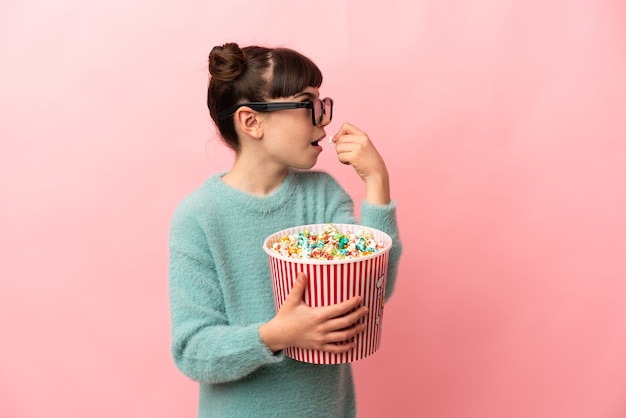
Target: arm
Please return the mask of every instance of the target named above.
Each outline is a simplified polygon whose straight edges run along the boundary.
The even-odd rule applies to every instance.
[[[339,161],[345,164],[351,165],[364,182],[366,187],[366,195],[365,200],[370,204],[385,205],[390,202],[390,189],[388,172],[383,159],[378,152],[369,138],[367,134],[349,123],[345,123],[336,134],[331,137],[335,147]]]
[[[185,375],[195,380],[216,383],[232,381],[242,378],[261,366],[282,360],[282,355],[273,355],[260,340],[258,332],[259,324],[254,324],[238,326],[230,325],[224,310],[224,303],[214,267],[213,261],[202,230],[194,221],[192,216],[180,214],[174,216],[170,237],[169,288],[172,339],[171,344],[172,355],[177,366]]]
[[[361,205],[361,225],[372,227],[385,232],[391,237],[393,242],[392,247],[389,253],[389,259],[385,297],[387,301],[390,298],[395,288],[397,278],[398,266],[403,247],[400,239],[397,221],[395,201],[392,200],[388,205],[373,205],[364,200]]]
[[[400,256],[402,252],[402,244],[399,237],[395,206],[395,202],[391,200],[390,194],[389,175],[384,161],[365,132],[360,130],[351,124],[345,123],[337,133],[332,138],[335,145],[339,161],[352,166],[365,183],[366,194],[361,206],[361,217],[360,224],[381,230],[387,233],[393,239],[393,245],[390,252],[388,273],[386,289],[386,297],[389,298],[393,292],[397,277],[397,269]]]

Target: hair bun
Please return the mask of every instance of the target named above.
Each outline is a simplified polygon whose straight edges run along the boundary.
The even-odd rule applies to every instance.
[[[220,81],[230,82],[238,78],[243,72],[246,66],[246,57],[244,51],[235,43],[227,43],[221,46],[215,46],[210,53],[209,58],[209,71],[212,77],[213,78]]]

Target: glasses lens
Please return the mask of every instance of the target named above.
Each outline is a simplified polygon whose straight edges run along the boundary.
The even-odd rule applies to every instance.
[[[324,113],[324,107],[323,102],[319,99],[315,99],[313,102],[313,108],[312,110],[313,114],[313,118],[315,125],[319,125],[322,121]]]
[[[313,120],[315,125],[319,125],[323,123],[325,119],[329,122],[332,120],[333,100],[329,98],[322,99],[324,100],[318,99],[313,100],[313,110],[312,108],[313,116]]]
[[[333,100],[330,98],[326,98],[323,100],[324,104],[324,112],[330,123],[331,120],[332,122],[333,110]]]

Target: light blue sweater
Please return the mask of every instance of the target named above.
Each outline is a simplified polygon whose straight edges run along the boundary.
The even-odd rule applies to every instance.
[[[356,223],[351,198],[332,177],[323,172],[290,170],[282,185],[268,197],[256,197],[231,188],[221,180],[223,173],[213,175],[198,189],[180,203],[173,216],[170,235],[169,289],[171,314],[172,352],[175,363],[184,374],[200,383],[199,417],[291,417],[352,417],[356,415],[351,365],[316,365],[292,360],[281,352],[273,353],[260,341],[258,327],[275,316],[267,256],[262,249],[263,240],[272,233],[292,226],[317,223]],[[384,207],[363,203],[361,207],[361,224],[385,231],[394,241],[390,256],[386,296],[388,300],[394,286],[401,245],[398,235],[394,201]]]

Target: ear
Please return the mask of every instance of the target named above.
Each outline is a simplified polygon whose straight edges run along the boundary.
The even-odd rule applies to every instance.
[[[262,137],[263,133],[260,114],[246,107],[241,107],[235,112],[234,118],[235,124],[240,128],[241,132],[253,138],[258,139]]]

